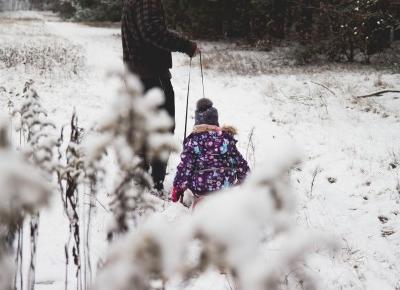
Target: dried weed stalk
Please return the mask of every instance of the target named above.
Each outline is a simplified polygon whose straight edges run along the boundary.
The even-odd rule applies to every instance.
[[[9,105],[13,119],[20,137],[20,147],[27,161],[34,166],[40,171],[42,176],[50,182],[57,168],[57,164],[55,160],[55,154],[58,143],[55,137],[55,125],[48,120],[46,111],[41,104],[39,96],[33,87],[34,81],[30,79],[24,86],[23,93],[20,98],[17,94]],[[31,250],[30,257],[30,263],[28,275],[28,289],[33,290],[35,285],[36,252],[37,246],[39,223],[40,219],[39,212],[31,216],[30,227],[30,246]],[[22,244],[23,239],[22,234],[23,232],[22,227],[19,232],[21,243],[18,243],[18,255],[17,264],[20,264],[20,269],[22,269]],[[22,284],[22,270],[20,279]],[[25,141],[23,145],[22,139]]]
[[[12,279],[10,273],[14,272],[14,289],[19,281],[21,290],[23,286],[22,271],[22,259],[23,237],[21,233],[22,227],[25,219],[31,216],[35,216],[43,206],[47,205],[48,201],[50,197],[51,189],[47,182],[36,169],[32,166],[19,154],[12,149],[8,138],[9,134],[8,130],[9,126],[8,122],[2,119],[0,123],[0,189],[1,187],[0,198],[2,201],[0,207],[0,264],[5,267],[2,270],[1,289],[11,289],[12,285]],[[9,262],[11,254],[14,254],[13,245],[15,239],[18,232],[18,247],[16,255],[16,264],[18,271],[15,271]]]
[[[315,281],[304,266],[307,255],[315,250],[315,245],[330,248],[334,246],[328,237],[302,232],[291,218],[294,209],[293,198],[289,191],[288,172],[296,160],[289,159],[280,163],[271,162],[270,167],[261,168],[241,186],[209,198],[181,223],[172,225],[158,216],[141,225],[136,231],[122,239],[112,247],[98,276],[96,286],[96,290],[149,290],[164,289],[169,280],[179,278],[185,283],[197,278],[211,268],[227,274],[237,290],[250,290],[281,289],[285,283],[301,282],[305,289],[316,289]],[[279,247],[279,251],[270,252],[265,256],[265,247],[269,245]],[[228,204],[230,209],[224,210]],[[289,279],[287,273],[291,273]]]
[[[119,235],[124,233],[134,226],[141,215],[153,207],[145,192],[152,187],[152,180],[147,170],[148,162],[154,158],[167,159],[171,151],[177,149],[170,130],[173,124],[167,113],[158,107],[164,102],[161,92],[155,91],[150,92],[144,96],[140,82],[133,76],[121,73],[115,73],[110,76],[118,85],[115,97],[116,101],[110,113],[98,127],[96,132],[92,133],[86,140],[86,167],[91,169],[89,176],[94,176],[102,167],[98,165],[107,153],[114,156],[117,164],[115,185],[110,192],[111,199],[110,206],[114,221],[108,233],[108,238],[111,242],[115,235]]]

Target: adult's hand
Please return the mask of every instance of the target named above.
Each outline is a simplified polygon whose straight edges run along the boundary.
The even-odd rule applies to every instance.
[[[194,54],[193,57],[195,57],[200,54],[201,54],[201,49],[198,47],[197,46]]]
[[[198,43],[193,42],[192,46],[192,50],[189,55],[191,58],[196,57],[199,53],[200,55],[201,51],[197,44]]]

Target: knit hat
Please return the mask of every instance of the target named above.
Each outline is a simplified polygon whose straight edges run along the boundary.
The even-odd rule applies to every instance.
[[[197,108],[195,114],[195,125],[199,125],[203,124],[219,126],[218,116],[218,112],[216,108],[213,107],[213,105],[212,101],[206,98],[201,98],[197,103]]]

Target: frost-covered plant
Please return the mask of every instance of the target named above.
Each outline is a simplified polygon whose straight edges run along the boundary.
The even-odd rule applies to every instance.
[[[0,11],[8,11],[12,10],[12,11],[28,9],[30,8],[30,1],[22,0],[0,0]]]
[[[316,234],[302,232],[296,226],[292,218],[294,207],[293,197],[290,193],[288,173],[296,159],[285,159],[278,162],[269,161],[269,166],[261,168],[240,187],[211,196],[200,204],[193,214],[179,224],[171,225],[159,216],[151,218],[134,232],[112,247],[97,278],[96,290],[142,290],[157,289],[157,281],[163,283],[178,276],[184,281],[196,278],[210,268],[215,268],[231,277],[235,282],[235,289],[252,290],[280,289],[288,273],[300,281],[305,289],[315,289],[314,279],[310,276],[302,265],[308,254],[317,246],[328,246],[327,239]],[[264,251],[268,247],[274,247],[274,253]]]
[[[143,96],[142,86],[137,78],[131,75],[120,73],[113,73],[112,78],[117,86],[115,100],[116,100],[109,114],[99,125],[96,132],[88,136],[85,141],[86,155],[86,168],[91,168],[90,176],[94,175],[102,166],[97,166],[107,152],[112,153],[117,162],[115,185],[111,191],[111,199],[110,207],[113,214],[114,220],[107,237],[112,240],[113,235],[126,232],[132,223],[145,211],[152,207],[145,195],[145,189],[152,187],[152,181],[147,171],[148,163],[154,158],[164,160],[168,158],[170,152],[176,148],[174,140],[170,130],[173,124],[166,111],[158,109],[164,100],[160,91],[153,90]]]
[[[73,263],[76,267],[76,276],[78,289],[82,289],[81,262],[81,222],[79,214],[79,208],[80,204],[79,199],[79,189],[84,180],[84,169],[83,154],[80,145],[82,138],[82,134],[83,130],[78,126],[78,119],[75,112],[74,112],[71,119],[70,126],[70,133],[64,155],[60,150],[59,159],[60,157],[60,166],[58,172],[58,181],[64,207],[64,209],[69,221],[69,236],[65,246],[66,270],[65,281],[66,289],[68,284],[68,271],[70,260],[70,251],[71,251]],[[63,128],[59,139],[61,144],[64,142],[64,128]],[[64,160],[65,164],[61,164]]]
[[[23,65],[26,71],[34,70],[36,73],[43,74],[52,74],[56,72],[62,72],[67,75],[75,75],[79,73],[84,66],[84,60],[81,46],[73,44],[61,39],[54,40],[49,38],[41,39],[30,39],[26,40],[25,37],[23,42],[5,41],[0,44],[0,68],[11,68]]]
[[[55,156],[58,145],[58,141],[55,135],[55,125],[48,120],[46,111],[41,104],[39,96],[33,88],[34,80],[29,80],[25,85],[22,96],[16,95],[13,101],[10,105],[11,111],[17,131],[20,135],[20,145],[27,161],[40,170],[42,176],[50,181],[58,167]],[[29,273],[28,274],[28,288],[33,290],[35,282],[36,253],[37,245],[39,222],[39,213],[32,215],[30,224],[31,252]],[[26,144],[22,144],[22,139],[26,140]]]
[[[20,134],[20,138],[25,140],[26,143],[23,149],[24,154],[29,161],[36,166],[50,179],[51,177],[56,171],[58,165],[56,161],[56,150],[59,144],[58,140],[55,134],[55,125],[48,119],[46,110],[43,107],[40,101],[39,95],[33,87],[34,81],[32,80],[28,80],[25,85],[22,96],[18,101],[13,103],[12,114],[15,126],[17,130]]]
[[[51,190],[49,186],[43,179],[39,172],[37,172],[35,168],[28,164],[22,156],[13,151],[10,147],[8,127],[8,122],[1,118],[0,123],[0,195],[1,202],[0,207],[0,264],[5,266],[8,265],[9,256],[12,252],[12,248],[16,232],[22,227],[24,220],[28,217],[36,214],[41,208],[47,204],[50,197]],[[11,277],[7,274],[11,271],[10,267],[5,267],[1,274],[4,279],[0,279],[1,289],[11,289]]]

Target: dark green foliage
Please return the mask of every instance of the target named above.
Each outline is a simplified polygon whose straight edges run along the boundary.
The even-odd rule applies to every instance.
[[[390,0],[331,0],[329,1],[321,1],[318,5],[313,7],[313,20],[310,30],[301,30],[300,37],[307,42],[306,45],[310,45],[317,48],[326,55],[331,60],[341,60],[354,61],[359,54],[363,55],[364,61],[369,62],[370,55],[381,51],[390,46],[391,38],[391,32],[399,18],[390,13]]]
[[[169,23],[172,27],[189,33],[194,36],[198,37],[215,39],[238,38],[258,38],[266,36],[268,28],[268,12],[270,4],[273,0],[164,0],[164,5],[167,11]]]
[[[75,9],[76,9],[75,16],[76,19],[86,21],[119,21],[121,18],[122,4],[122,0],[73,0]]]
[[[44,0],[46,1],[38,0],[31,0],[31,2],[36,9],[50,9],[59,13],[62,17],[69,18],[73,18],[77,20],[84,21],[119,21],[121,17],[122,0]]]
[[[67,18],[71,18],[75,15],[76,11],[76,9],[74,5],[69,1],[56,1],[55,3],[51,4],[50,8],[54,11],[55,11],[59,12],[62,17]]]
[[[369,62],[370,56],[389,47],[392,41],[400,38],[400,0],[162,0],[165,8],[169,27],[176,30],[187,34],[194,38],[220,40],[237,40],[246,41],[258,48],[266,48],[276,40],[290,39],[295,40],[302,45],[295,53],[302,62],[312,62],[322,56],[332,61],[351,61],[360,60],[360,56],[365,62]],[[53,3],[53,7],[64,15],[85,21],[119,21],[123,0],[47,0],[47,3]]]

